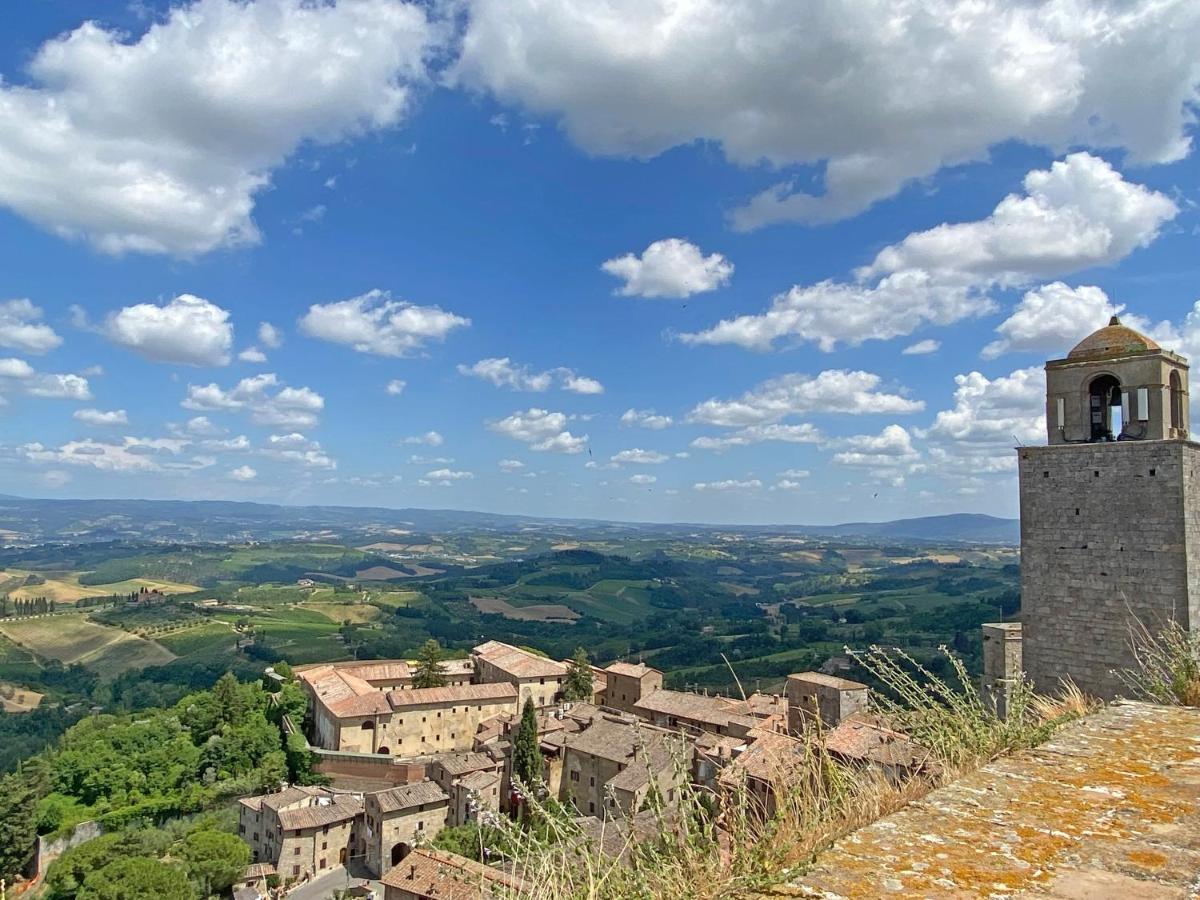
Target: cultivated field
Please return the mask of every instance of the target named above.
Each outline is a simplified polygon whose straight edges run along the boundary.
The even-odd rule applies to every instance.
[[[119,629],[101,625],[75,615],[67,615],[17,621],[0,621],[0,633],[15,643],[40,656],[58,660],[67,665],[78,663],[102,676],[115,675],[126,669],[162,665],[174,659],[175,655],[162,646]]]
[[[17,686],[5,683],[0,683],[0,709],[7,713],[23,713],[36,709],[44,698],[43,694]]]
[[[24,571],[10,570],[6,573],[10,578],[19,579],[34,573],[45,578],[45,583],[21,586],[8,591],[9,599],[24,600],[44,597],[57,603],[74,603],[83,598],[127,594],[145,588],[167,594],[191,593],[201,590],[196,585],[149,578],[134,578],[112,583],[96,585],[82,585],[78,579],[84,572],[61,572],[33,573]]]
[[[209,622],[157,637],[156,642],[164,647],[178,658],[203,662],[225,657],[232,658],[237,637],[236,633],[230,625],[220,622]]]
[[[380,617],[381,610],[373,605],[361,603],[312,602],[306,602],[299,605],[300,609],[311,610],[325,616],[335,623],[342,624],[348,620],[353,624],[363,624],[375,621]]]
[[[418,591],[372,591],[369,596],[371,602],[388,608],[405,607],[419,604],[425,597]]]
[[[471,597],[471,603],[480,612],[486,614],[499,614],[512,620],[553,622],[571,624],[581,616],[567,606],[559,604],[541,604],[516,607],[500,597]]]

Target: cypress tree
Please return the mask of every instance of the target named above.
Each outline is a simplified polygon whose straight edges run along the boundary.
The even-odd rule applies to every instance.
[[[543,765],[539,745],[536,711],[531,698],[527,697],[523,708],[522,715],[513,746],[512,770],[515,779],[521,782],[527,789],[531,789],[543,780]]]

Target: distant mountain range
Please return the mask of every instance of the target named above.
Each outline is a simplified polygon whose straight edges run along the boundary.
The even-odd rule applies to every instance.
[[[859,537],[883,539],[900,538],[933,541],[954,541],[976,543],[994,543],[1017,544],[1020,539],[1020,524],[1018,519],[1000,518],[982,514],[952,514],[939,516],[922,517],[881,522],[859,522],[828,526],[795,526],[805,534],[844,537]]]
[[[861,522],[822,526],[794,525],[734,526],[693,523],[630,523],[598,520],[554,518],[436,509],[328,506],[296,506],[226,501],[176,501],[115,499],[85,500],[26,498],[0,494],[0,543],[57,542],[88,542],[114,540],[213,541],[309,539],[324,536],[355,540],[400,528],[418,534],[549,531],[575,534],[593,532],[607,535],[660,533],[681,534],[708,531],[822,536],[853,539],[1016,544],[1019,540],[1019,521],[978,514],[959,514],[875,522]]]

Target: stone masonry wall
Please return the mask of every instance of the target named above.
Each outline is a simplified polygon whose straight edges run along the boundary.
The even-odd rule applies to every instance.
[[[1189,603],[1200,586],[1200,561],[1188,546],[1200,551],[1200,446],[1182,441],[1148,441],[1018,448],[1022,545],[1021,578],[1025,670],[1037,689],[1050,692],[1068,674],[1084,691],[1105,698],[1128,692],[1113,671],[1133,666],[1128,630],[1134,615],[1148,626],[1173,618],[1187,624]]]

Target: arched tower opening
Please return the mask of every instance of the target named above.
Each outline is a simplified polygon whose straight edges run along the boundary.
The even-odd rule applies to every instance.
[[[1120,380],[1110,374],[1102,374],[1093,379],[1088,386],[1089,402],[1090,440],[1095,441],[1107,441],[1116,440],[1120,435],[1124,427],[1124,419],[1121,406],[1122,396]]]
[[[1169,379],[1170,401],[1170,426],[1173,431],[1186,429],[1184,413],[1185,398],[1182,379],[1178,371],[1171,371]]]

